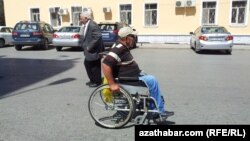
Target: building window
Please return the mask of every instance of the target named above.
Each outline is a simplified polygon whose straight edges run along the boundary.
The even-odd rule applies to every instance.
[[[239,1],[236,0],[232,2],[232,6],[231,19],[231,23],[234,24],[243,24],[245,23],[246,11],[247,1],[241,1],[243,0]]]
[[[32,8],[30,11],[31,17],[31,21],[40,21],[40,12],[39,8]]]
[[[80,25],[80,21],[79,18],[80,20],[80,15],[82,11],[82,7],[80,6],[74,6],[76,7],[71,7],[71,11],[72,15],[71,14],[72,18],[72,24],[74,25],[78,25],[76,26]]]
[[[153,3],[151,4],[145,4],[145,26],[150,26],[157,25],[157,4],[153,4]]]
[[[126,4],[124,5],[120,5],[120,21],[123,22],[127,23],[127,24],[131,25],[131,11],[132,7],[131,4]]]
[[[202,7],[203,8],[202,11],[203,12],[202,15],[202,24],[209,24],[207,25],[215,24],[216,10],[216,2],[203,2]]]
[[[49,10],[50,14],[50,18],[51,24],[53,27],[61,26],[61,17],[58,12],[59,12],[60,7],[51,7]]]

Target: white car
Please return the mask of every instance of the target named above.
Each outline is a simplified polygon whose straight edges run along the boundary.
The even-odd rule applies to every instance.
[[[13,43],[12,34],[13,29],[12,27],[0,26],[0,48],[5,46],[6,45],[13,45],[12,41]]]
[[[65,26],[61,28],[53,34],[53,38],[52,42],[54,46],[55,46],[57,51],[61,51],[63,47],[74,47],[81,48],[80,43],[80,39],[82,31],[82,30],[81,26]]]
[[[194,48],[195,52],[198,53],[202,50],[222,50],[226,52],[227,54],[231,54],[233,45],[233,36],[228,32],[226,28],[221,26],[199,26],[194,32],[190,32],[191,36],[190,43],[190,47],[193,48]]]

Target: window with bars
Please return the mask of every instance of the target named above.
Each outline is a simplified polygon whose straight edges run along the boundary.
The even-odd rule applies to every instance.
[[[205,25],[211,25],[215,24],[216,20],[215,22],[216,12],[216,2],[203,2],[202,7],[203,8],[202,11],[202,24]]]
[[[39,8],[31,8],[30,13],[31,17],[30,15],[31,18],[31,21],[40,21],[40,12]]]
[[[247,1],[242,1],[242,0],[240,1],[232,1],[232,8],[231,19],[231,23],[234,24],[244,24],[245,22],[246,11]]]
[[[80,25],[80,15],[82,11],[82,6],[74,6],[76,7],[71,7],[71,11],[72,15],[71,14],[72,18],[72,24],[77,26]]]
[[[145,26],[152,26],[157,25],[157,4],[152,3],[150,4],[145,4]]]
[[[50,17],[51,25],[55,27],[57,26],[61,26],[61,16],[58,14],[60,7],[52,7],[49,9],[50,15]]]
[[[131,25],[131,12],[132,8],[131,4],[123,4],[125,5],[120,5],[120,21],[124,22],[130,25]]]

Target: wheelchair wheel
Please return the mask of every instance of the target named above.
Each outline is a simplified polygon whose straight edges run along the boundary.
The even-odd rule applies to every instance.
[[[130,121],[133,114],[135,110],[134,105],[133,99],[130,95],[124,88],[120,87],[120,92],[114,93],[112,93],[109,89],[109,85],[105,84],[106,85],[102,85],[94,90],[94,91],[91,95],[89,101],[88,106],[91,117],[93,118],[95,122],[104,127],[109,128],[118,128],[122,127],[128,123]]]

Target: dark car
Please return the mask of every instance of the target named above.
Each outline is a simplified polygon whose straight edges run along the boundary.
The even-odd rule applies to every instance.
[[[15,46],[16,50],[21,50],[23,46],[35,46],[40,47],[46,50],[47,49],[48,49],[49,44],[52,44],[53,34],[55,31],[51,25],[47,23],[43,22],[24,21],[21,21],[16,24],[12,33],[13,43]]]
[[[125,26],[129,26],[129,25],[119,22],[103,22],[99,23],[99,25],[101,29],[102,35],[102,39],[104,43],[105,48],[106,47],[110,47],[117,41],[118,37],[118,35],[119,29]],[[135,44],[134,48],[136,48],[137,39],[137,35],[136,37]],[[134,28],[133,30],[135,30]]]

